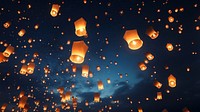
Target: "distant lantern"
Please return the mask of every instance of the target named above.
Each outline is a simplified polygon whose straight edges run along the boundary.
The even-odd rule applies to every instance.
[[[157,100],[162,100],[162,92],[157,92]]]
[[[73,65],[72,68],[72,72],[74,72],[75,73],[77,69],[76,65]]]
[[[27,67],[27,73],[29,74],[33,74],[34,72],[35,67],[35,63],[30,62]]]
[[[148,52],[147,54],[146,52],[146,58],[149,60],[153,60],[154,58],[153,54],[152,54]]]
[[[87,2],[87,0],[83,0],[83,3],[86,4]]]
[[[84,18],[81,18],[79,19],[74,22],[75,28],[75,34],[80,37],[85,36],[83,37],[87,37],[86,24],[87,23]]]
[[[89,104],[89,102],[87,101],[85,101],[85,106],[88,106]]]
[[[88,78],[89,70],[89,66],[87,65],[83,65],[82,68],[82,76]]]
[[[22,96],[24,97],[20,98],[18,106],[20,108],[24,108],[26,104],[28,97],[26,96]]]
[[[185,106],[182,110],[182,112],[190,112],[190,110],[186,107]]]
[[[143,110],[141,106],[138,107],[138,112],[143,112]]]
[[[51,14],[52,17],[56,17],[59,11],[60,6],[57,4],[53,4],[51,10],[50,14]]]
[[[142,62],[138,64],[139,67],[141,71],[145,71],[147,68],[147,66]]]
[[[22,65],[21,69],[20,70],[20,74],[25,75],[27,71],[28,66],[26,65]]]
[[[110,78],[108,78],[107,81],[108,84],[112,83],[111,82]]]
[[[99,90],[103,90],[104,89],[103,82],[102,81],[98,81],[98,88]]]
[[[14,47],[10,46],[8,46],[3,53],[3,54],[5,57],[9,57],[14,51]]]
[[[85,43],[84,41],[76,41],[74,42],[73,42],[71,54],[70,59],[73,63],[80,64],[84,62],[84,60],[86,53],[88,49],[88,47]]]
[[[39,24],[36,24],[34,27],[35,31],[36,30],[39,28]]]
[[[12,22],[8,21],[3,24],[4,28],[9,28],[11,24],[11,23]]]
[[[134,30],[127,30],[124,35],[124,37],[123,37],[126,42],[128,43],[128,47],[132,50],[136,50],[142,47],[143,43],[143,42],[140,38],[136,29]]]
[[[94,93],[94,102],[100,102],[100,94],[98,93]]]
[[[176,79],[171,73],[170,76],[168,78],[168,85],[173,88],[174,87],[176,87]]]
[[[19,95],[19,98],[22,98],[25,94],[24,90],[23,92],[22,90]]]
[[[7,104],[5,102],[1,107],[1,111],[4,112],[7,106]]]
[[[6,59],[3,54],[4,53],[0,52],[0,63],[4,62]]]
[[[158,88],[159,90],[162,86],[163,85],[159,82],[155,80],[154,82],[154,86]]]
[[[168,51],[172,51],[173,49],[173,45],[170,43],[168,43],[167,42],[166,47]]]
[[[70,92],[66,92],[65,99],[65,100],[69,101],[71,97],[71,92],[69,91]]]
[[[25,29],[21,29],[18,33],[19,36],[22,37],[23,37],[26,32]]]
[[[43,108],[44,111],[46,112],[48,107],[48,105],[44,105]]]
[[[77,107],[77,98],[72,97],[72,105],[74,109],[75,111]]]
[[[174,22],[174,17],[170,16],[169,15],[168,20],[170,23]]]
[[[159,35],[159,31],[155,31],[153,27],[152,26],[148,27],[148,29],[146,30],[146,34],[152,39],[156,39]]]
[[[100,65],[99,67],[98,65],[96,68],[97,71],[100,71],[101,69]]]
[[[58,89],[57,87],[57,91],[61,94],[65,93],[64,92],[64,87],[59,87]]]
[[[55,111],[56,112],[60,112],[60,108],[56,108]]]
[[[89,75],[89,77],[92,78],[93,76],[93,74],[90,70]]]

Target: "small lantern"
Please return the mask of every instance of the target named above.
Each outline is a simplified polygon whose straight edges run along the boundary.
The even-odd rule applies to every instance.
[[[48,105],[44,105],[43,108],[44,111],[46,112],[48,107]]]
[[[154,58],[154,57],[151,53],[147,52],[149,53],[146,53],[146,58],[149,60],[153,60]]]
[[[3,54],[5,57],[9,57],[14,51],[14,47],[10,46],[8,46],[3,53]]]
[[[33,74],[35,68],[35,64],[31,62],[31,63],[28,64],[27,69],[27,73],[29,74]]]
[[[182,109],[182,112],[190,112],[188,108],[186,107]]]
[[[85,36],[83,37],[87,37],[86,24],[87,23],[84,18],[82,18],[78,19],[78,20],[74,22],[75,28],[75,34],[80,37]]]
[[[111,82],[109,78],[107,80],[108,85],[109,84],[111,83]]]
[[[65,100],[69,101],[71,97],[71,92],[66,92],[65,99]]]
[[[142,62],[138,64],[139,67],[141,71],[145,71],[147,68],[147,66]]]
[[[162,100],[162,92],[157,92],[157,100]]]
[[[103,90],[104,89],[103,82],[102,81],[98,81],[98,88],[99,90]]]
[[[6,58],[4,56],[2,52],[0,52],[0,63],[5,62]]]
[[[1,111],[4,112],[7,106],[7,104],[5,102],[1,107]]]
[[[176,87],[176,79],[171,73],[170,76],[168,78],[168,85],[173,88]]]
[[[22,65],[21,69],[20,70],[20,74],[25,75],[27,71],[28,66],[26,65]]]
[[[74,109],[75,111],[77,107],[77,98],[72,97],[72,105]]]
[[[87,78],[89,73],[89,66],[87,65],[83,65],[82,68],[82,76]]]
[[[143,110],[141,106],[138,107],[138,112],[143,112]]]
[[[172,51],[173,49],[173,45],[170,43],[168,43],[167,42],[166,47],[168,51]]]
[[[100,100],[100,94],[98,93],[94,93],[94,102],[99,102]]]
[[[162,86],[162,84],[160,82],[156,81],[154,81],[154,86],[158,88],[159,90]]]
[[[148,27],[148,29],[146,30],[146,34],[152,39],[156,39],[159,35],[159,31],[155,31],[153,27],[152,26]]]
[[[21,29],[18,33],[19,36],[22,37],[23,37],[26,32],[25,29]]]
[[[59,87],[58,89],[57,87],[57,91],[61,94],[65,93],[64,92],[64,87]]]
[[[127,42],[130,49],[132,50],[136,50],[142,47],[143,43],[143,42],[140,38],[138,34],[136,29],[134,30],[127,30],[124,35],[124,37],[123,37],[126,42]]]
[[[19,95],[19,98],[22,98],[25,94],[24,90],[23,92],[22,90]]]
[[[54,4],[53,3],[52,8],[50,13],[52,17],[56,17],[59,11],[60,6],[58,4]]]
[[[72,49],[71,53],[70,60],[74,63],[80,64],[84,62],[84,60],[86,53],[88,49],[88,47],[85,43],[84,41],[75,41],[74,43],[73,41]]]
[[[87,101],[85,101],[85,106],[88,106],[89,104],[89,102]]]
[[[170,23],[174,22],[174,17],[170,16],[169,15],[168,20]]]
[[[76,65],[73,65],[72,68],[72,72],[74,72],[75,73],[77,69]]]
[[[11,26],[11,22],[9,21],[8,21],[3,24],[4,28],[9,28]]]
[[[28,97],[27,96],[23,96],[22,98],[21,96],[18,107],[20,108],[24,108],[26,104]]]

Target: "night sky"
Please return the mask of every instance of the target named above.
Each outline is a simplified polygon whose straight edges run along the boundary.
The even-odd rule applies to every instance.
[[[6,60],[0,61],[0,106],[2,110],[3,105],[7,104],[5,112],[19,112],[27,110],[18,107],[21,98],[19,96],[20,92],[25,91],[24,96],[29,97],[25,104],[28,108],[28,112],[44,112],[43,107],[47,106],[46,112],[138,112],[142,112],[137,110],[142,108],[143,112],[200,112],[200,68],[200,0],[191,0],[187,1],[181,0],[82,0],[0,0],[0,53],[4,52],[8,46],[14,46],[14,51]],[[85,55],[84,62],[80,64],[74,63],[70,60],[73,42],[84,41],[88,48],[87,52]],[[140,38],[143,42],[142,47],[136,50],[131,50],[123,37],[126,31],[136,29]],[[83,17],[86,22],[87,37],[82,36],[80,37],[75,34],[75,21]],[[34,74],[20,74],[21,67],[31,62],[35,64]],[[62,102],[58,89],[64,87],[64,93],[71,91],[71,100]],[[160,33],[156,39],[152,39],[145,33],[149,26]],[[94,77],[83,77],[81,74],[83,65],[88,65],[90,73],[92,73]],[[53,4],[58,4],[60,7],[56,17],[51,16],[50,12]],[[170,87],[168,84],[168,78],[171,73],[176,79],[176,87]],[[94,93],[100,93],[100,102],[94,102]],[[147,62],[146,53],[151,53],[155,58]],[[98,81],[103,81],[104,90],[98,90]],[[145,64],[147,69],[143,71],[137,65],[142,62]],[[159,81],[163,86],[159,89],[154,86],[154,81]],[[173,51],[168,51],[166,47],[167,43],[173,44]],[[77,107],[74,111],[73,104],[73,98],[77,98]],[[17,34],[21,29],[25,29],[25,34],[21,37]],[[162,99],[157,99],[157,92],[162,92]],[[3,25],[8,21],[12,24],[7,28]],[[76,66],[77,72],[72,72],[72,66]],[[47,68],[49,73],[45,73],[44,68]],[[107,84],[107,79],[110,79],[111,83]],[[169,17],[175,19],[170,22]],[[37,106],[35,101],[39,101]],[[84,105],[88,101],[88,106]]]

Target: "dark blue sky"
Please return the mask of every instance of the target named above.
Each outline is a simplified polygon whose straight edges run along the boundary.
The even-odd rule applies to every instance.
[[[85,5],[82,0],[18,0],[0,0],[0,25],[0,40],[3,44],[0,45],[0,52],[4,52],[6,48],[4,44],[8,44],[13,46],[16,50],[11,55],[8,62],[0,63],[0,106],[7,102],[6,112],[11,112],[11,109],[20,110],[17,106],[18,100],[13,102],[13,97],[17,97],[21,91],[25,91],[25,96],[33,96],[28,98],[27,104],[30,106],[29,111],[43,111],[43,106],[48,105],[48,111],[54,111],[56,107],[60,108],[61,112],[68,111],[74,112],[72,106],[70,110],[65,110],[61,109],[61,100],[59,93],[57,92],[57,88],[64,87],[64,92],[71,91],[73,96],[78,97],[78,106],[76,111],[81,109],[85,112],[97,112],[102,109],[106,112],[129,112],[132,110],[136,112],[138,107],[142,107],[144,112],[160,112],[166,108],[169,112],[181,112],[183,108],[187,107],[192,112],[199,112],[200,88],[199,72],[200,60],[199,56],[200,50],[200,30],[196,30],[196,26],[200,26],[200,2],[197,0],[186,1],[176,0],[147,0],[143,1],[137,0],[88,0]],[[77,67],[77,72],[73,73],[71,69],[72,62],[68,61],[71,54],[72,43],[79,40],[83,40],[89,47],[85,57],[85,61],[81,64],[75,64]],[[139,37],[143,40],[143,46],[137,50],[131,50],[123,37],[126,30],[137,29]],[[88,38],[78,37],[75,34],[74,22],[82,17],[87,21],[87,28]],[[33,74],[26,76],[19,73],[22,65],[21,61],[25,59],[26,63],[30,62],[35,52],[40,55],[33,60],[36,66]],[[146,59],[145,55],[148,51],[156,57],[147,64],[147,70],[143,71],[139,69],[138,64]],[[90,70],[93,74],[93,78],[85,78],[81,76],[81,69],[82,65],[89,65]],[[158,38],[153,40],[145,34],[146,30],[151,25],[159,34]],[[167,78],[171,73],[176,77],[177,85],[175,88],[169,88]],[[58,16],[54,17],[50,15],[52,4],[59,4],[60,8]],[[101,102],[97,103],[93,102],[94,92],[100,92]],[[153,86],[154,80],[157,80],[163,84],[160,90]],[[167,43],[172,43],[174,47],[173,51],[169,52],[165,47]],[[162,93],[163,100],[154,101],[158,91]],[[98,90],[97,82],[101,80],[104,85],[104,90]],[[22,29],[26,29],[26,34],[22,37],[18,36],[18,32]],[[50,72],[45,78],[44,66],[49,66]],[[4,28],[3,25],[6,21],[12,22],[10,28]],[[168,20],[169,15],[175,18],[174,22],[170,23]],[[41,105],[37,106],[33,102],[39,100]],[[107,78],[110,78],[112,84],[107,84]],[[34,27],[38,23],[39,29],[35,31]],[[101,67],[100,71],[95,70],[97,66]],[[86,99],[89,103],[89,106],[85,106]],[[174,11],[184,8],[184,12],[178,11]],[[112,110],[108,110],[107,106],[111,106]],[[180,27],[184,30],[179,34]],[[105,44],[107,39],[110,44]],[[70,87],[75,83],[75,88]],[[66,103],[72,104],[72,100]],[[164,28],[169,25],[169,29]],[[27,42],[32,39],[32,43]],[[105,61],[101,57],[106,57]],[[168,71],[164,68],[168,66]],[[69,72],[65,72],[68,67]],[[190,68],[189,73],[186,68]],[[171,93],[166,93],[168,89]],[[171,10],[172,14],[167,13]],[[62,45],[63,50],[59,49]],[[117,103],[112,103],[116,101],[120,101]],[[16,90],[19,85],[20,89]],[[51,107],[56,104],[55,108]],[[27,7],[31,4],[31,8]],[[94,18],[98,15],[98,19]],[[95,26],[99,23],[99,27]],[[148,102],[145,98],[149,98]],[[67,44],[69,40],[71,43]]]

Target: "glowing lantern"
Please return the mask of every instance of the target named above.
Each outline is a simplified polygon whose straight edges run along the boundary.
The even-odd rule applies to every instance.
[[[39,24],[36,24],[34,27],[35,31],[36,30],[39,28]]]
[[[35,64],[31,62],[31,63],[28,64],[27,69],[27,73],[29,74],[33,74],[35,68]]]
[[[20,70],[20,74],[25,75],[27,71],[28,66],[26,65],[22,65],[21,69]]]
[[[50,13],[52,17],[56,17],[59,11],[60,6],[58,4],[54,4],[53,3],[52,8]]]
[[[4,62],[5,60],[5,58],[2,52],[0,52],[0,63]]]
[[[84,4],[88,3],[87,2],[87,0],[83,0]]]
[[[65,99],[65,100],[69,101],[71,97],[71,92],[66,92]]]
[[[108,85],[109,84],[111,83],[111,82],[109,78],[107,80]]]
[[[157,92],[157,100],[162,100],[162,92]]]
[[[4,28],[9,28],[11,24],[10,20],[9,22],[8,20],[7,22],[3,24]]]
[[[99,102],[100,100],[100,94],[98,93],[94,93],[94,102]]]
[[[26,32],[25,29],[21,29],[18,33],[19,36],[22,37],[23,37]]]
[[[158,88],[159,90],[162,86],[162,84],[160,82],[156,81],[154,81],[154,86]]]
[[[138,64],[139,67],[141,71],[145,71],[147,68],[147,66],[142,62]]]
[[[82,76],[87,78],[89,73],[89,66],[87,65],[83,65],[82,68]]]
[[[28,97],[26,96],[22,96],[20,99],[18,107],[20,108],[24,108],[26,104]]]
[[[174,22],[174,17],[170,16],[169,15],[168,20],[170,23]]]
[[[166,47],[168,51],[172,51],[173,49],[173,45],[170,43],[168,43],[167,42]]]
[[[9,57],[14,51],[14,47],[10,46],[8,46],[3,53],[3,54],[5,57]]]
[[[174,87],[176,87],[176,79],[171,73],[170,76],[168,78],[168,85],[173,88]]]
[[[75,41],[74,43],[73,41],[71,56],[70,55],[70,60],[74,63],[80,64],[84,62],[85,55],[88,49],[88,47],[85,43],[84,41]]]
[[[154,57],[151,53],[147,52],[149,53],[146,53],[146,58],[149,60],[153,60],[154,58]]]
[[[74,22],[75,28],[75,34],[80,37],[82,36],[87,37],[86,24],[87,22],[83,19],[85,18],[82,18],[78,19],[78,20]]]
[[[1,107],[1,111],[4,112],[7,106],[7,104],[5,102]]]
[[[85,103],[85,106],[88,106],[89,104],[87,100]]]
[[[138,112],[143,112],[143,111],[142,107],[138,107]]]
[[[140,38],[138,34],[136,29],[134,30],[127,30],[124,35],[124,37],[123,37],[126,42],[128,43],[128,47],[132,50],[136,50],[142,47],[143,43],[143,42]]]
[[[182,109],[182,112],[190,112],[188,108],[186,107]]]
[[[25,92],[23,91],[21,91],[19,95],[19,98],[22,98],[24,96]]]
[[[90,70],[89,74],[89,78],[90,76],[92,79],[93,75],[93,74]]]
[[[72,104],[75,111],[77,107],[77,98],[72,97]]]
[[[76,69],[76,65],[73,65],[72,68],[72,72],[74,72],[75,74],[77,67]]]
[[[102,81],[98,81],[98,88],[99,90],[103,90],[104,89],[103,82]]]
[[[47,111],[48,105],[44,105],[43,108],[44,111]]]
[[[60,108],[56,108],[55,111],[56,112],[60,112]]]
[[[64,92],[64,87],[60,87],[56,90],[61,94],[65,93]]]
[[[97,71],[100,71],[102,69],[100,68],[102,67],[98,66],[96,67]]]
[[[150,27],[148,27],[147,31],[146,29],[146,34],[152,39],[156,39],[159,35],[159,31],[156,32],[153,28],[152,26]]]

